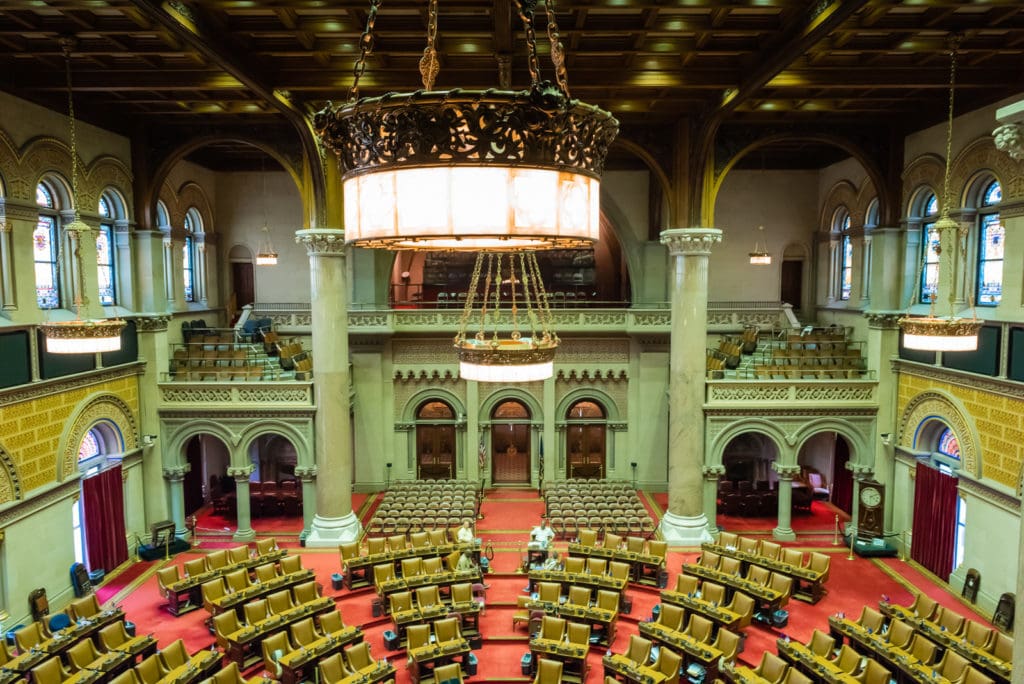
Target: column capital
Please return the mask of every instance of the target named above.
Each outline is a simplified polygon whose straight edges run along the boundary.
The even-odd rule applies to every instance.
[[[709,255],[713,244],[720,243],[722,239],[722,231],[714,228],[685,228],[681,229],[668,229],[661,232],[660,237],[660,242],[667,246],[671,256],[688,255]]]
[[[725,465],[716,464],[711,465],[706,465],[702,466],[702,472],[705,478],[709,480],[716,480],[726,473]]]
[[[179,481],[183,480],[185,476],[191,469],[190,464],[181,464],[166,466],[163,467],[163,472],[164,478],[170,481]]]
[[[873,466],[848,462],[846,466],[852,473],[857,480],[870,479],[874,474]]]
[[[898,322],[905,315],[900,312],[867,312],[863,314],[867,320],[869,328],[887,330],[898,329]]]
[[[994,129],[992,134],[996,148],[1006,153],[1014,160],[1019,161],[1024,160],[1024,127],[1017,123],[1005,123]]]
[[[168,328],[168,324],[171,318],[169,315],[153,315],[151,316],[143,316],[134,318],[137,332],[166,332]]]
[[[345,231],[336,229],[309,229],[295,232],[295,241],[305,245],[309,255],[344,256],[345,252]]]
[[[245,466],[231,466],[227,468],[226,473],[228,476],[233,478],[237,481],[248,481],[250,476],[254,471],[254,466],[250,464]]]
[[[318,467],[315,465],[300,465],[295,467],[294,474],[304,482],[309,482],[315,479],[318,474]]]
[[[9,197],[3,198],[4,215],[9,220],[21,220],[34,222],[38,221],[39,211],[38,205],[27,201],[22,201]]]
[[[773,462],[771,467],[779,476],[783,480],[791,480],[802,471],[799,465],[780,464],[777,462]]]

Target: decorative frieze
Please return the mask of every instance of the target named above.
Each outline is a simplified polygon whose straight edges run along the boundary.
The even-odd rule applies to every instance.
[[[60,394],[79,388],[111,382],[126,377],[139,375],[143,373],[145,364],[141,361],[106,369],[83,373],[67,377],[35,382],[29,385],[4,390],[0,390],[0,404],[10,404],[37,399],[43,397]]]
[[[159,383],[161,398],[165,404],[257,404],[261,405],[282,404],[300,405],[304,407],[313,406],[312,382],[279,382],[251,383],[213,386],[209,383],[184,383],[176,382]]]
[[[833,403],[847,405],[851,402],[875,403],[876,381],[841,381],[837,382],[813,381],[769,381],[747,382],[729,380],[707,381],[707,404],[747,402],[753,403],[786,402],[812,402],[816,404]]]
[[[864,316],[870,328],[886,330],[898,329],[898,322],[903,317],[903,313],[886,312],[888,313],[870,312],[865,312]]]

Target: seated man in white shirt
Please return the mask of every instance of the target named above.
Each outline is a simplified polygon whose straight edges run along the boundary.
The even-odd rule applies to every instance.
[[[547,548],[555,536],[554,530],[548,526],[546,519],[542,519],[539,525],[532,529],[530,535],[530,541],[527,546],[528,550],[527,568],[531,568],[544,562],[547,556]]]
[[[457,541],[460,543],[470,543],[474,541],[475,535],[471,526],[471,522],[468,519],[463,521],[463,525],[457,530]]]

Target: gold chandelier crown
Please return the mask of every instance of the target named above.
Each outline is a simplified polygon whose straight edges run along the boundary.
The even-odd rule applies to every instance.
[[[557,83],[540,80],[533,27],[535,0],[516,0],[527,36],[531,84],[526,90],[434,90],[438,67],[435,45],[437,26],[436,0],[430,3],[427,50],[421,63],[422,90],[359,99],[358,82],[373,47],[372,32],[379,0],[373,0],[349,102],[325,107],[313,120],[320,141],[338,156],[344,192],[346,241],[360,246],[405,249],[540,249],[588,246],[599,238],[599,183],[608,149],[618,132],[618,122],[608,111],[570,98],[552,0],[544,2]]]

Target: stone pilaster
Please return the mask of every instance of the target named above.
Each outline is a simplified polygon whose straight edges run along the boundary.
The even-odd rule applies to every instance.
[[[99,281],[98,277],[96,239],[99,231],[92,225],[92,219],[81,217],[82,224],[89,226],[89,230],[76,231],[65,228],[71,250],[72,258],[64,260],[63,265],[69,266],[68,271],[72,274],[64,307],[74,311],[76,306],[76,297],[81,301],[81,318],[100,319],[106,317],[99,300]],[[74,211],[61,211],[64,227],[74,219]]]
[[[185,524],[183,482],[185,476],[190,470],[190,464],[176,464],[163,467],[163,475],[168,484],[168,496],[170,503],[171,519],[175,524],[175,536],[182,537],[188,533]]]
[[[8,198],[5,204],[5,222],[9,231],[10,259],[12,264],[21,266],[8,269],[4,263],[4,298],[3,303],[4,311],[10,312],[18,311],[16,315],[11,313],[12,319],[19,323],[30,323],[43,322],[46,318],[45,312],[38,308],[34,270],[31,266],[34,260],[33,243],[33,235],[39,215],[37,206],[21,203]]]
[[[6,212],[6,203],[5,198],[0,197],[0,310],[5,312],[17,309],[16,304],[14,282],[14,260],[12,239],[13,223],[7,221]]]
[[[161,399],[158,384],[162,373],[167,372],[169,359],[167,330],[170,316],[160,316],[140,317],[135,319],[137,333],[139,360],[145,362],[139,384],[140,433],[161,435],[160,421],[158,410]],[[164,474],[159,466],[163,461],[163,442],[159,439],[147,448],[142,460],[143,502],[146,525],[168,519],[168,499],[162,481]]]
[[[343,231],[334,229],[297,230],[296,241],[306,245],[310,262],[311,285],[312,349],[314,360],[314,397],[317,408],[315,420],[315,453],[319,474],[317,479],[316,513],[305,545],[313,547],[333,547],[341,543],[358,539],[361,528],[351,506],[352,452],[349,391],[350,375],[347,321],[348,288],[346,274],[346,254]]]
[[[895,454],[891,444],[897,431],[896,387],[899,379],[890,360],[899,355],[899,330],[898,321],[902,314],[886,313],[869,313],[864,315],[868,321],[866,352],[868,367],[876,372],[880,387],[894,388],[892,392],[878,392],[878,409],[876,423],[876,449],[873,469],[874,477],[891,491],[895,480]],[[886,498],[884,514],[884,535],[896,534],[892,530],[893,512],[895,503],[893,495]],[[882,434],[890,434],[889,444],[884,443]]]
[[[800,473],[800,465],[783,465],[773,461],[772,467],[779,476],[778,485],[778,499],[777,524],[772,533],[774,538],[785,541],[792,541],[796,539],[796,535],[791,526],[792,508],[792,482],[794,477]]]
[[[718,534],[719,530],[717,526],[717,498],[719,481],[721,476],[725,474],[725,469],[724,465],[717,465],[704,465],[702,471],[704,478],[704,515],[708,523],[708,533],[713,536]]]
[[[134,295],[137,310],[149,312],[162,312],[168,310],[168,299],[165,282],[165,265],[163,241],[164,235],[158,231],[137,230],[129,234],[134,242],[134,248],[131,252],[133,259],[131,272],[136,276],[131,279],[135,289]]]
[[[708,521],[703,508],[704,424],[703,408],[705,388],[706,364],[703,352],[706,346],[708,283],[708,260],[712,246],[721,241],[722,231],[712,228],[667,229],[661,233],[661,242],[668,247],[670,259],[671,333],[670,342],[668,466],[668,507],[660,527],[664,539],[674,545],[698,546],[702,541],[709,541]]]
[[[318,471],[316,465],[300,465],[295,468],[294,474],[300,479],[302,491],[303,519],[303,529],[300,537],[305,540],[310,533],[316,509],[317,498],[316,493],[316,482]]]
[[[251,525],[250,477],[254,471],[254,466],[250,464],[245,466],[231,466],[227,468],[226,474],[235,480],[236,486],[237,529],[233,537],[233,541],[249,541],[255,538],[255,532]]]

